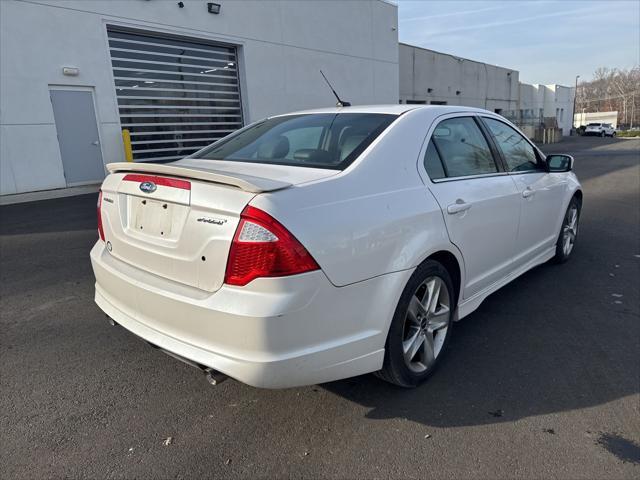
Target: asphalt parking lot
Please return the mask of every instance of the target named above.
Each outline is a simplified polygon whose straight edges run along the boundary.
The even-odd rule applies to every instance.
[[[587,138],[579,136],[543,150],[573,154],[585,196],[580,235],[571,260],[563,266],[543,265],[488,298],[477,312],[455,326],[449,354],[429,382],[416,390],[397,389],[370,375],[322,385],[278,391],[258,390],[230,380],[212,388],[198,371],[148,347],[121,328],[111,327],[93,302],[93,277],[87,253],[96,239],[94,195],[0,207],[0,477],[5,478],[71,477],[76,478],[320,477],[333,478],[639,478],[640,472],[640,140]]]

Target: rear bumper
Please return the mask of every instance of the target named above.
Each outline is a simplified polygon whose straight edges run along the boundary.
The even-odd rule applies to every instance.
[[[266,388],[280,388],[319,383],[376,371],[381,368],[387,329],[401,291],[412,271],[397,272],[341,288],[333,286],[321,271],[277,279],[258,279],[243,287],[224,286],[213,294],[167,280],[133,267],[116,259],[107,252],[102,242],[98,242],[91,251],[91,259],[96,279],[95,301],[101,309],[123,327],[156,346],[204,366],[213,368],[249,385]]]

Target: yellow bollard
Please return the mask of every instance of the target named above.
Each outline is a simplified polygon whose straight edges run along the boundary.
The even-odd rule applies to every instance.
[[[123,129],[122,131],[123,143],[124,147],[125,159],[128,162],[133,162],[133,157],[131,141],[130,133],[128,129]]]

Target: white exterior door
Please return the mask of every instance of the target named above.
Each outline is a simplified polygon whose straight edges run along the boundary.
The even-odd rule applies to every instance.
[[[511,270],[520,213],[520,195],[511,177],[503,172],[475,118],[469,116],[448,118],[437,125],[428,144],[424,158],[425,169],[432,181],[429,187],[442,209],[450,239],[460,250],[464,258],[465,276],[462,297],[469,298],[506,276]]]
[[[565,196],[566,180],[564,175],[547,173],[540,157],[531,143],[514,128],[495,118],[481,117],[491,133],[503,159],[504,163],[520,194],[521,212],[514,259],[514,267],[518,267],[530,261],[554,245],[557,239],[559,225],[557,220],[562,217],[559,213]]]

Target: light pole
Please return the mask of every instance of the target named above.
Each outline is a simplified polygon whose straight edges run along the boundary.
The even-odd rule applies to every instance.
[[[581,75],[576,75],[575,79],[575,83],[574,96],[573,103],[572,122],[572,127],[575,128],[575,116],[576,104],[577,92],[578,80],[580,76]]]

